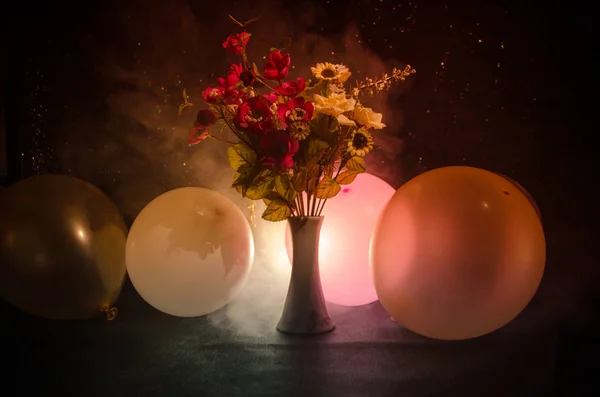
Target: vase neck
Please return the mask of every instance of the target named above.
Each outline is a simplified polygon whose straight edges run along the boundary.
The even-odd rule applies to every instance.
[[[293,234],[294,234],[302,230],[309,231],[314,231],[313,233],[319,234],[323,221],[324,217],[322,216],[314,217],[292,217],[288,218],[288,223]]]

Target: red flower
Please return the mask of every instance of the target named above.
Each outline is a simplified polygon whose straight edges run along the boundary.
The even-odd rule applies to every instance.
[[[194,124],[195,127],[204,127],[206,128],[211,126],[215,124],[217,120],[216,116],[210,110],[206,109],[203,109],[198,111],[196,120]]]
[[[208,87],[202,92],[202,96],[205,102],[210,103],[217,103],[223,97],[224,91],[222,88],[210,87]]]
[[[294,167],[295,163],[293,158],[294,154],[299,150],[299,145],[298,141],[292,139],[286,131],[273,131],[264,135],[259,142],[259,152],[261,164],[267,167],[272,167],[274,166],[281,170]]]
[[[311,102],[307,102],[301,97],[297,97],[290,100],[286,103],[277,105],[278,116],[285,128],[288,128],[292,124],[298,122],[307,122],[312,119],[314,112],[314,107]]]
[[[242,130],[248,130],[255,133],[263,133],[267,130],[272,127],[272,120],[269,102],[262,96],[257,96],[245,100],[238,108],[234,121],[237,127]]]
[[[256,77],[253,71],[249,70],[245,70],[240,74],[240,78],[243,83],[246,87],[253,85],[256,79]]]
[[[194,145],[199,143],[206,139],[210,134],[209,129],[207,128],[199,128],[193,127],[190,132],[189,134],[188,141],[189,144]]]
[[[304,79],[298,77],[297,82],[286,82],[275,88],[275,90],[281,94],[281,95],[293,97],[303,92],[306,86]]]
[[[230,52],[237,55],[241,55],[243,52],[251,35],[252,34],[245,32],[233,34],[228,37],[226,41],[223,42],[223,47]]]
[[[243,68],[241,64],[232,64],[228,69],[225,79],[225,80],[227,87],[232,87],[236,85],[240,80],[240,76],[243,72]]]
[[[229,88],[225,93],[225,103],[229,105],[232,104],[238,105],[242,103],[246,98],[246,93],[243,92],[234,88]]]
[[[225,93],[226,85],[226,81],[222,78],[218,78],[218,83],[217,87],[208,87],[202,92],[202,96],[205,102],[210,103],[216,103],[223,99]]]
[[[188,139],[188,143],[193,145],[201,142],[207,138],[210,134],[210,127],[216,123],[217,119],[215,115],[211,111],[207,109],[203,109],[198,112],[197,117],[191,130]]]
[[[269,101],[270,103],[274,103],[277,102],[278,98],[277,94],[270,92],[269,93],[263,94],[263,97]]]
[[[266,79],[273,80],[282,80],[286,78],[289,72],[290,60],[290,54],[283,54],[279,51],[272,51],[269,57],[269,61],[265,65],[263,74]]]

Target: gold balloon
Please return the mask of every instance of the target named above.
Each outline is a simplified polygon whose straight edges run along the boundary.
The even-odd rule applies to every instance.
[[[512,182],[494,173],[471,167],[445,167],[421,174],[398,189],[382,213],[372,238],[370,257],[375,286],[381,303],[394,319],[412,331],[431,338],[450,340],[468,339],[489,333],[508,323],[522,311],[534,296],[543,275],[546,256],[545,236],[540,219],[528,199]]]
[[[54,319],[73,319],[92,318],[104,312],[109,320],[115,313],[111,306],[117,298],[124,282],[126,272],[125,259],[125,249],[127,230],[121,214],[113,202],[96,187],[84,181],[69,176],[48,174],[34,177],[18,182],[0,195],[0,207],[3,214],[0,220],[0,296],[24,311],[37,316]]]

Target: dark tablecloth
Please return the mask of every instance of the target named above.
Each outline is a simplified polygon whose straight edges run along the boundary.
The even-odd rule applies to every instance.
[[[390,320],[378,302],[358,308],[331,307],[330,311],[338,326],[334,333],[313,337],[291,337],[275,332],[276,313],[266,316],[259,314],[253,333],[241,332],[223,316],[188,319],[171,317],[150,308],[127,283],[118,304],[121,313],[115,320],[53,321],[32,318],[4,306],[2,332],[3,386],[15,391],[6,395],[36,392],[38,396],[290,396],[415,396],[582,396],[593,395],[594,378],[581,374],[575,382],[566,379],[565,371],[576,371],[556,364],[561,348],[559,308],[555,305],[557,292],[551,288],[541,289],[535,299],[517,319],[495,333],[473,340],[454,342],[430,340],[411,333]]]

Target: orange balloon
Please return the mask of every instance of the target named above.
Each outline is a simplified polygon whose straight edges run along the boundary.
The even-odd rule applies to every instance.
[[[370,258],[375,287],[381,303],[394,319],[414,332],[430,338],[449,340],[468,339],[490,333],[511,321],[528,305],[539,285],[545,268],[546,252],[544,231],[539,217],[529,200],[515,184],[503,177],[488,171],[471,167],[458,166],[436,169],[417,176],[398,189],[380,216],[371,241]]]
[[[505,178],[515,185],[528,199],[536,211],[536,212],[540,218],[541,219],[542,219],[541,212],[537,203],[531,194],[519,183],[511,178],[507,176],[502,174],[497,174]]]

